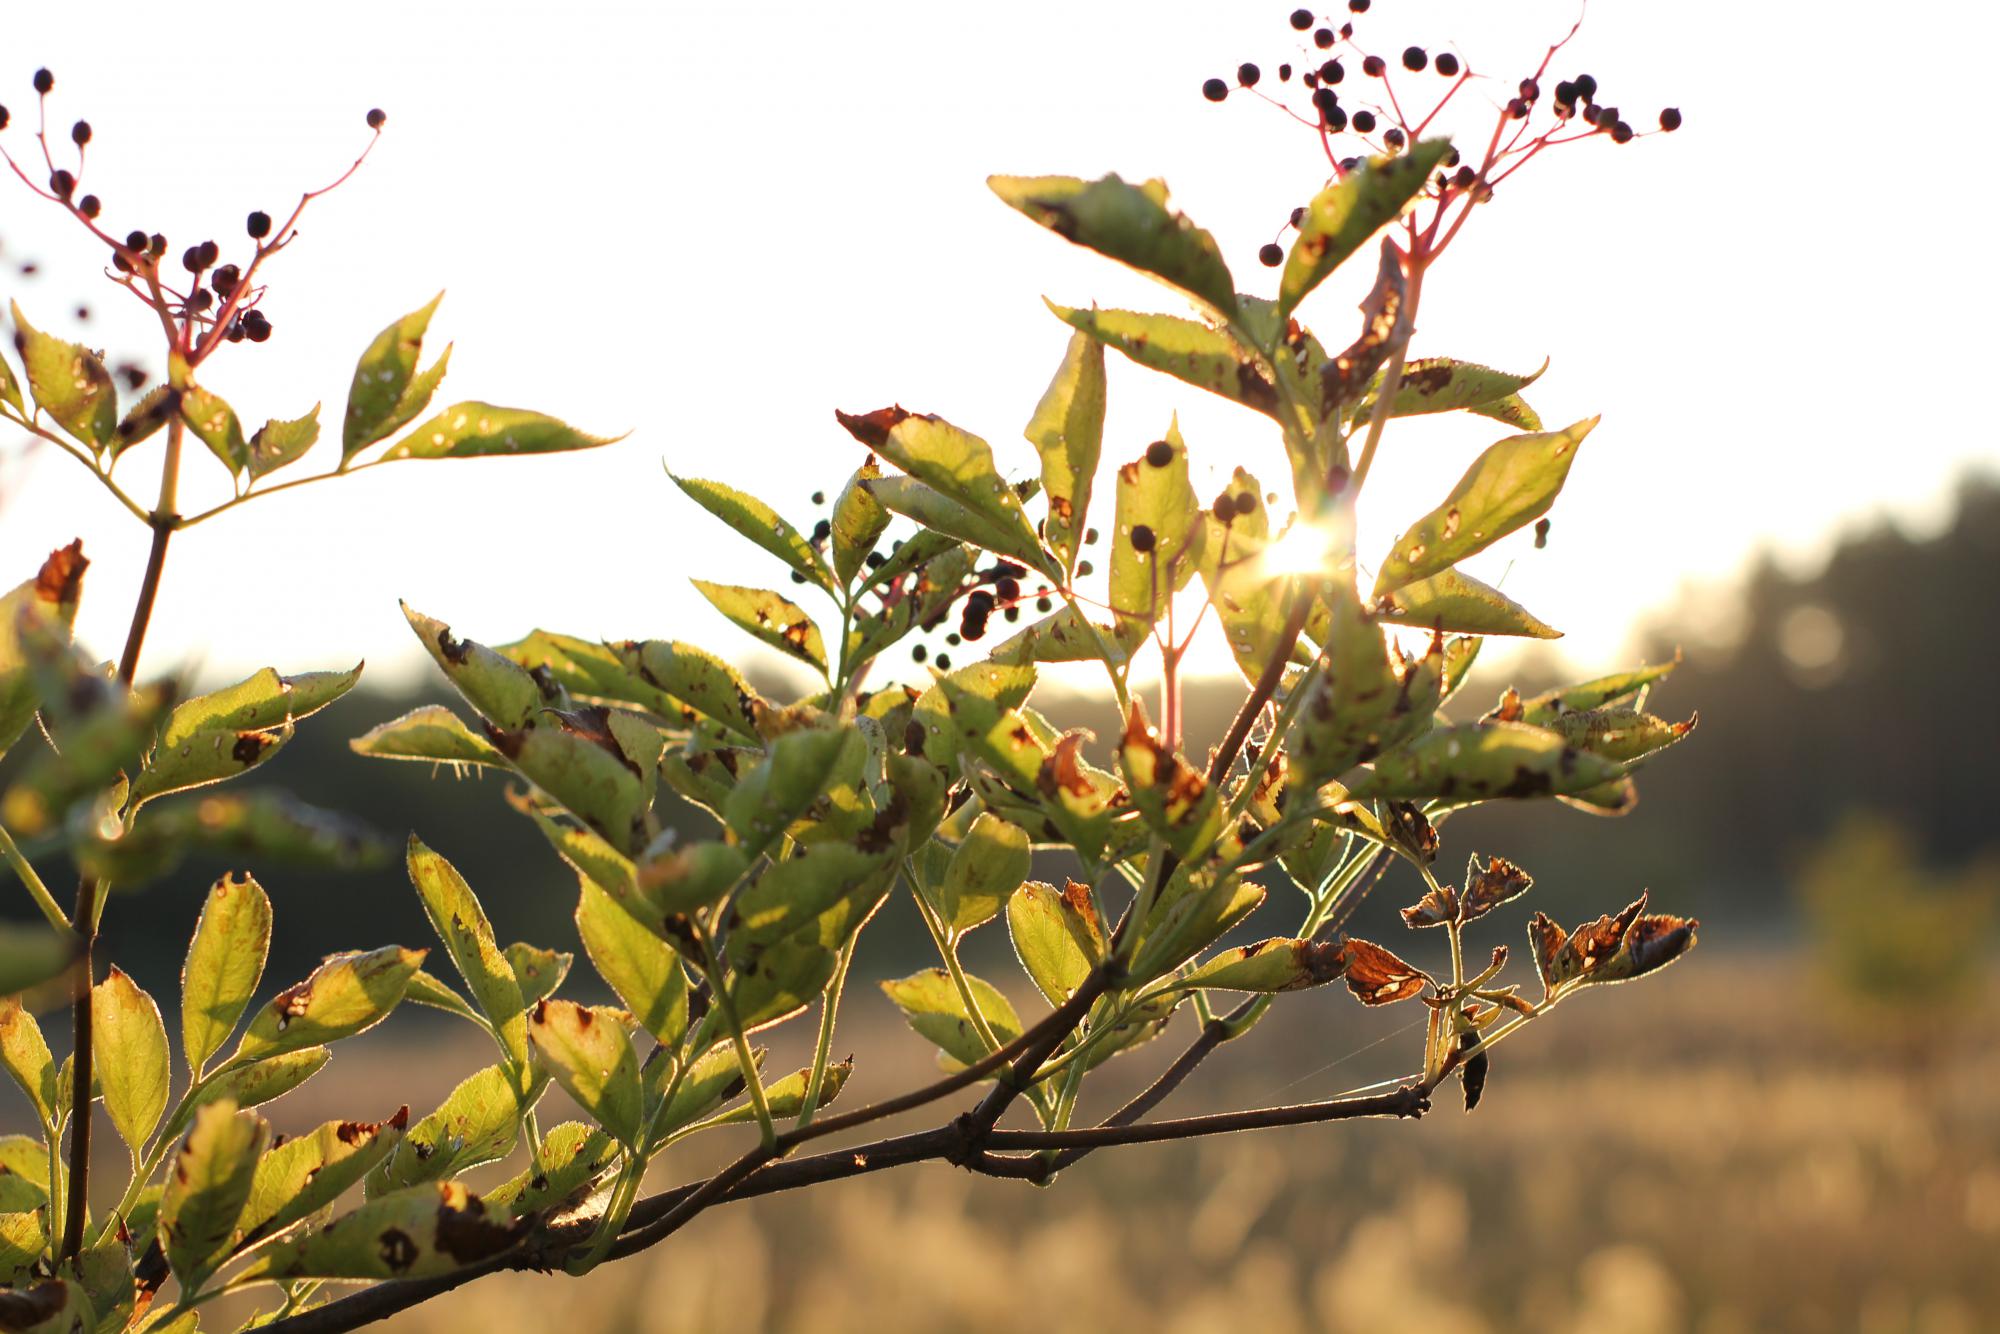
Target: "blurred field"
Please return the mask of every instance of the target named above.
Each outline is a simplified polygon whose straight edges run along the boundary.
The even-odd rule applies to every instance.
[[[2000,1045],[1989,1022],[1887,1024],[1850,1008],[1796,960],[1709,948],[1648,983],[1584,995],[1498,1053],[1484,1104],[1468,1117],[1451,1087],[1422,1123],[1344,1123],[1189,1144],[1101,1151],[1045,1191],[928,1165],[717,1209],[651,1255],[609,1266],[582,1282],[512,1275],[487,1280],[388,1325],[399,1332],[566,1328],[601,1334],[678,1334],[699,1331],[1086,1331],[1153,1326],[1168,1333],[1423,1330],[1426,1334],[1849,1331],[1957,1334],[2000,1327]],[[1417,1017],[1413,1006],[1378,1017],[1331,993],[1313,993],[1218,1057],[1169,1107],[1178,1112],[1323,1097],[1394,1074],[1412,1062],[1413,1031],[1308,1075]],[[334,1110],[378,1115],[384,1089],[437,1092],[483,1057],[469,1048],[457,1062],[368,1040],[275,1112],[282,1128],[298,1128]],[[865,1099],[922,1076],[926,1061],[914,1036],[892,1034],[882,1001],[857,989],[841,1046],[906,1057],[901,1069],[858,1072],[845,1096]],[[1166,1061],[1192,1029],[1189,1020],[1141,1056],[1130,1080]],[[708,1165],[698,1149],[659,1170],[658,1186]],[[1967,1015],[1992,1002],[1991,979]]]

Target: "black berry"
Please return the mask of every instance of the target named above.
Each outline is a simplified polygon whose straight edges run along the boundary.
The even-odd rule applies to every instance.
[[[1303,31],[1312,27],[1314,22],[1314,14],[1308,9],[1298,9],[1293,12],[1290,17],[1291,26],[1296,30]]]
[[[1348,0],[1348,7],[1351,12],[1358,14],[1368,12],[1372,0]]]
[[[1148,446],[1145,457],[1147,463],[1156,468],[1165,468],[1172,462],[1174,455],[1173,447],[1165,440],[1158,440]]]
[[[92,136],[92,129],[88,122],[80,120],[73,125],[71,133],[72,140],[79,148],[88,144]]]
[[[1427,54],[1422,48],[1415,46],[1407,47],[1402,56],[1402,63],[1405,68],[1413,72],[1419,72],[1425,69],[1430,61]]]
[[[199,250],[202,268],[213,267],[219,257],[219,247],[212,239],[199,244]]]
[[[1677,108],[1667,108],[1661,111],[1659,118],[1659,124],[1662,131],[1672,132],[1681,127],[1683,120],[1681,111]]]
[[[950,659],[948,655],[943,653],[939,653],[936,658],[936,667],[942,671],[949,671],[951,664]]]
[[[1303,206],[1293,208],[1290,215],[1290,226],[1297,229],[1301,224],[1306,214],[1306,208]]]
[[[1528,101],[1532,102],[1538,100],[1541,94],[1538,82],[1533,77],[1521,79],[1518,89],[1519,96]]]
[[[1386,72],[1386,62],[1382,57],[1371,55],[1364,58],[1363,65],[1364,74],[1370,77],[1380,77]]]
[[[67,200],[73,192],[76,183],[73,176],[68,170],[58,169],[50,176],[50,189],[57,197]]]
[[[815,491],[811,497],[811,503],[816,506],[823,505],[827,502],[823,491]]]
[[[1525,119],[1529,114],[1529,107],[1526,101],[1517,97],[1510,100],[1507,105],[1507,114],[1514,119]]]
[[[1234,507],[1236,515],[1246,516],[1254,512],[1257,507],[1257,496],[1252,492],[1247,491],[1236,495]]]
[[[1321,88],[1314,93],[1312,100],[1315,106],[1322,114],[1330,119],[1332,115],[1338,108],[1338,96],[1331,89]]]
[[[52,91],[54,84],[53,74],[46,67],[37,70],[33,78],[33,87],[38,94],[45,95]]]
[[[1281,81],[1289,81],[1292,76],[1292,66],[1288,63],[1279,65],[1278,76]]]
[[[1098,530],[1093,527],[1085,529],[1084,542],[1085,545],[1094,545],[1099,539],[1099,535]]]
[[[1334,44],[1336,39],[1333,31],[1329,28],[1319,28],[1314,33],[1315,46],[1320,49],[1330,49]]]
[[[1036,605],[1038,612],[1047,613],[1053,611],[1053,603],[1051,599],[1047,597],[1037,598]]]
[[[1358,110],[1352,115],[1351,122],[1352,128],[1359,133],[1370,133],[1375,129],[1376,119],[1372,112],[1365,110]]]
[[[1078,577],[1088,577],[1093,573],[1094,567],[1091,561],[1086,560],[1079,563],[1076,570]]]
[[[1229,91],[1228,85],[1221,78],[1210,78],[1203,83],[1202,90],[1204,97],[1209,101],[1219,103],[1225,100]]]
[[[1611,131],[1612,138],[1615,143],[1622,144],[1629,142],[1634,136],[1634,132],[1629,124],[1621,120],[1614,124]]]
[[[1438,54],[1433,64],[1438,74],[1449,77],[1458,75],[1460,68],[1459,60],[1456,55],[1450,52]]]
[[[247,216],[246,229],[250,238],[260,240],[268,236],[272,227],[272,220],[269,215],[261,211],[254,211]]]
[[[386,113],[377,107],[368,111],[365,119],[370,129],[379,130],[386,121]]]
[[[78,205],[78,209],[86,218],[95,219],[101,213],[101,202],[96,195],[85,195]]]
[[[924,662],[929,653],[925,645],[919,644],[912,649],[912,659],[919,663]]]
[[[1403,131],[1397,127],[1391,127],[1384,131],[1383,138],[1385,145],[1393,149],[1401,149],[1407,140]]]
[[[168,240],[163,234],[155,233],[147,240],[147,249],[154,259],[162,257],[168,249]]]
[[[1579,100],[1587,102],[1594,100],[1598,89],[1598,84],[1593,76],[1585,74],[1577,77],[1572,83],[1576,95]]]
[[[1545,516],[1537,522],[1534,529],[1534,545],[1536,549],[1545,549],[1551,525],[1551,521]]]
[[[262,312],[254,309],[245,313],[242,320],[244,333],[251,341],[260,343],[267,340],[271,335],[272,327]]]
[[[865,559],[865,563],[869,569],[876,569],[883,565],[887,559],[878,551],[871,551]]]
[[[1318,70],[1318,76],[1322,84],[1338,84],[1344,80],[1344,68],[1338,59],[1325,62]]]
[[[1327,128],[1330,132],[1339,133],[1346,129],[1348,122],[1348,116],[1345,110],[1336,104],[1329,109],[1322,110]]]
[[[1284,261],[1284,253],[1281,247],[1275,243],[1267,243],[1260,248],[1258,258],[1265,267],[1276,267]]]
[[[1247,62],[1239,65],[1237,72],[1238,83],[1245,87],[1253,87],[1261,80],[1261,71],[1256,64]]]
[[[8,125],[10,118],[10,114],[4,105],[0,105],[0,130],[4,130]]]
[[[1154,549],[1156,540],[1152,529],[1145,525],[1135,525],[1129,537],[1134,550],[1143,553],[1150,552]]]

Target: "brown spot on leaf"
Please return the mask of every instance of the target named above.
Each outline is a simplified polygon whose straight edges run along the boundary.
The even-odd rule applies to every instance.
[[[471,641],[458,641],[453,638],[448,626],[440,626],[436,637],[440,652],[452,665],[464,665],[470,655],[472,647]]]
[[[255,764],[268,748],[275,744],[275,738],[265,733],[245,732],[239,734],[231,749],[232,759],[245,766]]]
[[[391,1227],[378,1236],[378,1251],[386,1267],[393,1273],[400,1274],[414,1265],[419,1255],[418,1247],[412,1238],[401,1229]]]
[[[461,1265],[484,1259],[506,1249],[533,1220],[527,1217],[505,1225],[489,1219],[477,1195],[466,1195],[466,1208],[453,1208],[449,1203],[441,1203],[436,1220],[435,1237],[437,1248]]]

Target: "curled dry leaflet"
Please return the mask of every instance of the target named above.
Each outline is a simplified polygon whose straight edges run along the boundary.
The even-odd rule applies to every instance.
[[[175,534],[277,493],[395,462],[573,450],[609,443],[539,412],[475,402],[433,407],[450,351],[425,348],[436,299],[389,324],[361,355],[321,471],[319,404],[252,429],[202,380],[211,359],[272,338],[271,277],[314,199],[355,174],[387,123],[377,110],[354,166],[286,211],[252,213],[231,245],[107,227],[120,202],[86,192],[90,125],[51,145],[49,72],[36,74],[37,127],[0,111],[13,173],[106,247],[106,277],[158,324],[164,376],[123,368],[14,312],[13,359],[0,357],[0,410],[12,427],[73,457],[151,531],[151,556],[116,666],[71,639],[88,563],[80,541],[54,552],[0,601],[0,746],[22,749],[0,800],[0,851],[48,922],[0,936],[0,1055],[40,1129],[0,1140],[0,1329],[191,1331],[224,1293],[259,1296],[265,1329],[350,1330],[503,1268],[582,1272],[658,1244],[712,1205],[926,1161],[1039,1184],[1102,1147],[1357,1117],[1421,1117],[1452,1079],[1473,1108],[1501,1044],[1584,990],[1657,971],[1693,946],[1697,923],[1632,903],[1572,927],[1534,913],[1520,964],[1490,940],[1533,887],[1530,872],[1485,849],[1449,884],[1435,870],[1452,813],[1484,802],[1549,800],[1612,816],[1633,806],[1636,771],[1692,728],[1646,711],[1667,662],[1485,706],[1459,694],[1485,639],[1558,632],[1460,565],[1512,533],[1548,539],[1548,515],[1597,420],[1544,424],[1527,395],[1542,369],[1508,372],[1410,347],[1424,287],[1462,229],[1526,163],[1557,145],[1640,138],[1587,75],[1556,80],[1559,42],[1492,115],[1461,91],[1501,77],[1454,52],[1369,53],[1355,0],[1338,22],[1301,9],[1279,33],[1303,55],[1205,86],[1208,100],[1261,98],[1304,127],[1328,177],[1259,256],[1279,273],[1275,296],[1243,293],[1216,238],[1173,209],[1162,182],[995,175],[998,199],[1063,239],[1159,278],[1190,314],[1054,305],[1053,373],[1018,442],[999,450],[944,416],[893,406],[835,414],[851,474],[807,527],[725,482],[673,475],[684,497],[786,570],[790,590],[694,581],[729,622],[820,678],[803,699],[766,698],[721,654],[674,639],[603,641],[545,629],[499,644],[407,607],[408,622],[465,708],[423,707],[352,740],[358,756],[493,769],[576,881],[579,937],[616,1007],[562,996],[571,956],[502,936],[454,866],[412,834],[402,854],[436,941],[343,951],[254,1009],[273,928],[272,900],[251,873],[217,880],[194,923],[179,997],[179,1060],[159,1004],[97,951],[108,888],[154,881],[196,851],[281,878],[285,863],[362,867],[393,852],[380,834],[259,785],[239,796],[219,785],[272,761],[307,718],[355,687],[361,668],[260,673],[205,695],[137,670]],[[1159,1109],[1215,1048],[1249,1033],[1283,996],[1338,984],[1364,1007],[1419,1003],[1428,1016],[1404,1081],[1389,1091],[1174,1119]],[[432,1111],[382,1106],[284,1138],[262,1112],[406,1001],[447,1011],[491,1040],[490,1058]],[[937,947],[939,966],[880,984],[943,1069],[903,1095],[850,1108],[835,1030],[866,924],[894,893],[910,894]],[[1239,404],[1280,442],[1289,476],[1265,480],[1237,467],[1213,499],[1197,496],[1180,430],[1105,450],[1106,351]],[[1464,412],[1506,431],[1383,551],[1357,551],[1353,521],[1378,454],[1399,418]],[[1183,748],[1185,656],[1199,633],[1220,634],[1243,679],[1241,707],[1213,750]],[[1101,667],[1106,739],[1053,727],[1030,701],[1045,662]],[[1165,1035],[1186,1010],[1195,1036],[1148,1088],[1114,1111],[1087,1097],[1093,1071]],[[1398,861],[1423,883],[1393,944],[1344,934],[1354,903]],[[647,1173],[694,1135],[729,1137],[741,1151],[714,1175],[661,1189]],[[1297,317],[1318,286],[1350,263],[1367,290],[1357,323],[1327,309],[1325,342]],[[1026,982],[1003,987],[964,969],[960,946],[979,929],[1010,937]],[[794,1019],[818,1030],[804,1068],[767,1069],[761,1034]],[[190,514],[178,502],[182,465],[223,468],[230,498]],[[153,501],[128,493],[118,463],[149,443],[163,456]],[[73,895],[57,895],[33,864],[60,851],[82,871]],[[90,1140],[109,1123],[132,1167],[107,1179]],[[36,1013],[68,1023],[74,1055],[58,1066]],[[878,1121],[923,1108],[933,1128],[870,1137]],[[1062,885],[1031,879],[1036,850],[1066,858]],[[664,816],[698,807],[706,833],[676,839]],[[585,1119],[542,1120],[552,1082]],[[1278,917],[1288,933],[1227,945]]]

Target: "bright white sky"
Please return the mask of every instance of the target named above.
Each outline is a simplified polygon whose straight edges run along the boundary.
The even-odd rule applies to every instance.
[[[448,288],[430,343],[457,342],[440,404],[474,398],[546,410],[626,442],[564,458],[397,465],[251,506],[176,539],[147,657],[154,671],[199,657],[210,671],[328,667],[365,655],[382,676],[418,667],[397,597],[492,642],[544,625],[589,636],[689,638],[743,659],[754,652],[684,584],[689,574],[793,589],[778,564],[734,539],[669,485],[660,464],[755,490],[807,528],[811,490],[835,491],[860,454],[831,415],[900,401],[982,433],[1017,477],[1035,467],[1021,433],[1066,335],[1040,301],[1182,311],[1175,294],[1042,232],[989,195],[988,172],[1162,175],[1182,208],[1216,234],[1247,291],[1276,289],[1254,252],[1325,175],[1314,138],[1251,97],[1204,103],[1202,78],[1299,57],[1284,0],[1193,3],[464,3],[26,5],[9,11],[0,65],[10,150],[29,151],[34,67],[56,71],[55,124],[87,116],[97,129],[85,186],[106,198],[106,224],[239,247],[250,208],[278,213],[351,160],[368,106],[387,108],[390,133],[358,178],[308,212],[301,242],[270,268],[272,341],[225,350],[205,378],[251,425],[323,402],[332,436],[300,468],[326,466],[354,357],[384,323]],[[1531,398],[1552,425],[1602,412],[1556,512],[1550,552],[1504,546],[1478,565],[1548,621],[1586,667],[1618,655],[1633,617],[1769,545],[1807,561],[1841,525],[1880,510],[1934,523],[1957,470],[2000,458],[1990,417],[1966,411],[1962,375],[1991,354],[1995,260],[1972,204],[1996,11],[1967,5],[1635,3],[1599,3],[1556,73],[1590,70],[1635,125],[1677,103],[1687,128],[1620,149],[1601,141],[1545,156],[1478,218],[1428,284],[1416,350],[1523,368],[1554,361]],[[93,560],[80,632],[115,655],[144,558],[145,534],[74,464],[45,449],[27,464],[1,446],[0,583],[79,533]],[[148,349],[148,313],[95,276],[104,258],[48,206],[0,180],[0,242],[43,273],[0,280],[42,326],[122,352]],[[1207,496],[1238,462],[1275,484],[1284,474],[1269,422],[1114,358],[1106,468],[1135,455],[1178,408]],[[1359,34],[1374,50],[1455,44],[1504,91],[1576,14],[1574,0],[1378,0]],[[1364,515],[1363,560],[1443,494],[1499,427],[1455,418],[1392,431]],[[1301,312],[1336,346],[1355,329],[1355,283],[1330,285]],[[128,458],[119,476],[150,497],[158,442]],[[197,449],[185,492],[217,493],[220,471]],[[1401,82],[1433,96],[1445,82],[1428,73]],[[69,318],[79,292],[96,313],[87,327]]]

